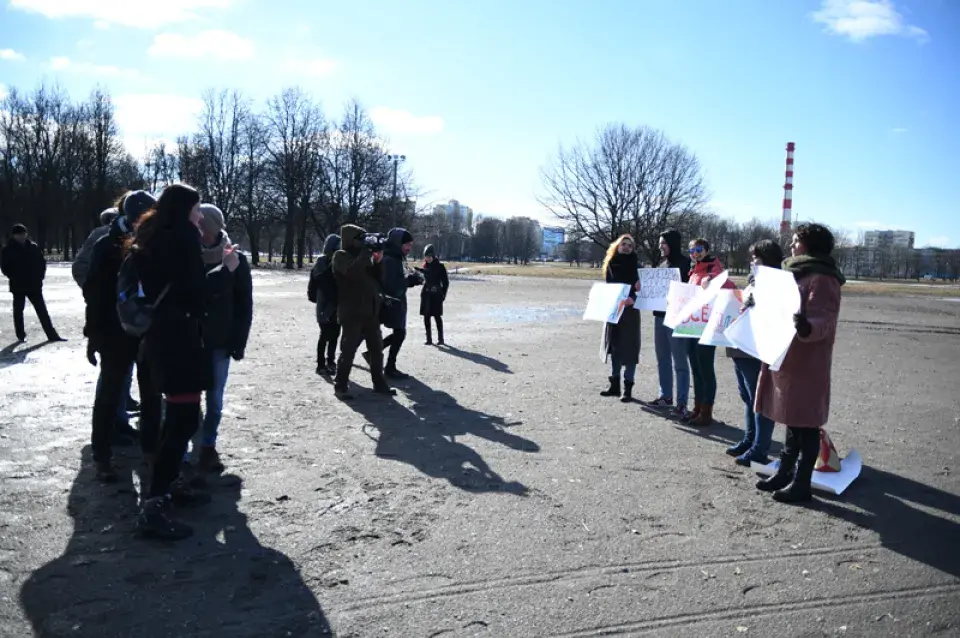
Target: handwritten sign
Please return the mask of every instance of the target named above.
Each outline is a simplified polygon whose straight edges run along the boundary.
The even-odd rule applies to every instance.
[[[625,302],[630,293],[630,286],[623,284],[595,283],[590,291],[587,306],[583,316],[584,320],[598,321],[614,324],[618,323],[625,307]]]
[[[709,318],[710,310],[710,305],[701,307],[697,312],[688,313],[686,320],[682,322],[677,320],[681,312],[685,312],[687,307],[701,290],[698,286],[674,281],[669,284],[668,302],[664,324],[674,329],[673,336],[691,338],[699,338]]]
[[[703,345],[731,347],[735,347],[725,336],[725,331],[740,315],[739,311],[742,304],[740,291],[721,290],[714,301],[709,318],[701,337],[699,343]]]
[[[667,298],[669,291],[669,285],[671,281],[681,282],[680,270],[676,268],[644,268],[638,270],[640,288],[637,293],[635,308],[639,310],[666,311],[667,307]]]

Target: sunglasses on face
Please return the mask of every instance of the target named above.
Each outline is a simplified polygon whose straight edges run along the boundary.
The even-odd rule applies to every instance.
[[[703,252],[703,247],[698,245],[699,246],[692,247],[688,249],[689,254],[699,254]]]

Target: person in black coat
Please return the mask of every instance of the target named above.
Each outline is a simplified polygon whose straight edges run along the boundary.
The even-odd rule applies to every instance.
[[[211,204],[202,204],[200,228],[202,232],[203,260],[207,275],[207,302],[206,313],[202,326],[205,347],[212,361],[213,384],[206,394],[204,418],[199,442],[198,465],[201,471],[220,473],[225,469],[216,448],[219,425],[222,419],[224,392],[229,374],[230,360],[243,361],[252,322],[253,302],[252,277],[247,259],[230,240],[224,229],[225,219],[219,208]]]
[[[414,240],[413,236],[404,228],[395,228],[389,231],[382,261],[382,291],[386,298],[381,313],[381,323],[393,331],[383,341],[383,347],[389,349],[384,372],[386,378],[403,379],[409,377],[397,369],[397,359],[406,335],[407,313],[407,290],[423,283],[422,275],[405,268],[406,257],[411,252]]]
[[[639,362],[640,342],[640,314],[634,307],[639,276],[638,272],[639,260],[635,250],[635,241],[631,235],[625,234],[612,243],[608,249],[603,265],[605,279],[606,283],[617,283],[629,285],[630,291],[622,316],[617,324],[607,324],[605,337],[606,351],[611,360],[610,388],[600,394],[604,396],[621,396],[621,373],[623,374],[624,386],[622,398],[623,403],[632,401],[632,391],[635,381],[636,368]]]
[[[100,377],[98,381],[92,415],[92,449],[97,479],[105,483],[116,483],[118,476],[112,465],[112,443],[136,437],[138,433],[129,426],[124,404],[129,390],[128,380],[140,349],[141,339],[127,334],[122,327],[117,312],[117,295],[118,277],[126,244],[139,217],[156,204],[155,198],[142,190],[124,195],[120,203],[123,213],[112,222],[106,235],[94,243],[83,285],[83,295],[86,304],[84,334],[88,338],[87,359],[96,366],[99,353]],[[138,381],[141,396],[140,441],[143,454],[147,457],[154,454],[158,443],[161,403],[150,377],[149,367],[141,365],[138,369]]]
[[[433,345],[431,325],[431,317],[436,322],[439,346],[445,346],[443,318],[443,305],[449,289],[449,281],[447,271],[437,256],[433,245],[427,245],[424,251],[424,264],[421,270],[424,276],[424,283],[421,295],[420,313],[423,318],[426,335],[426,345]]]
[[[16,338],[21,343],[27,340],[24,324],[24,312],[26,300],[30,300],[49,342],[58,342],[65,341],[56,331],[49,316],[42,293],[42,288],[46,270],[46,262],[39,247],[28,238],[26,226],[17,224],[12,227],[10,238],[0,253],[0,271],[9,279],[9,289],[13,297],[13,315]]]
[[[192,536],[192,528],[168,517],[171,500],[191,500],[195,495],[177,479],[188,444],[199,424],[202,393],[210,390],[213,384],[211,358],[205,349],[201,325],[206,311],[207,293],[206,272],[202,258],[200,197],[196,190],[183,184],[175,184],[164,188],[155,207],[140,219],[126,257],[137,273],[144,298],[154,305],[151,324],[144,336],[145,358],[166,401],[160,445],[152,469],[149,490],[136,524],[138,534],[174,540]]]
[[[316,306],[316,316],[320,331],[317,347],[317,374],[333,378],[336,374],[336,365],[335,360],[337,341],[342,330],[337,316],[338,297],[336,281],[332,266],[333,255],[341,248],[341,237],[336,234],[329,234],[325,240],[321,256],[316,261],[311,271],[308,287],[308,297]]]

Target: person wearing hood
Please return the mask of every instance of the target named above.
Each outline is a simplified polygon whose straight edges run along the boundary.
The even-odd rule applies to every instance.
[[[713,408],[717,390],[717,383],[715,371],[715,362],[716,346],[700,345],[697,339],[685,339],[688,343],[688,353],[693,380],[695,399],[694,409],[684,420],[694,426],[710,426],[713,422]],[[724,266],[718,258],[710,254],[710,243],[705,239],[699,238],[690,242],[688,251],[694,263],[688,282],[706,288],[714,278],[724,272]],[[736,288],[734,283],[729,279],[722,287],[730,289]]]
[[[229,373],[231,359],[238,362],[243,360],[252,323],[253,303],[252,277],[247,259],[231,241],[224,228],[224,214],[214,205],[205,203],[200,206],[201,217],[200,222],[202,253],[207,285],[206,314],[201,325],[205,350],[211,358],[213,375],[211,388],[206,392],[203,422],[198,435],[199,440],[198,469],[204,472],[220,473],[225,469],[216,447],[219,427],[222,420],[224,395]]]
[[[414,238],[405,228],[395,228],[389,231],[382,261],[382,290],[385,297],[385,305],[381,314],[381,323],[393,331],[383,341],[384,347],[389,349],[384,372],[388,378],[402,379],[408,376],[397,369],[397,358],[406,336],[407,314],[407,289],[423,284],[423,277],[418,273],[409,271],[405,266],[406,258],[412,250]]]
[[[664,324],[666,312],[654,311],[655,327],[654,326],[655,346],[659,380],[659,397],[648,403],[649,407],[666,410],[671,408],[674,416],[682,419],[686,417],[690,385],[690,372],[688,358],[688,340],[673,336],[673,330]],[[674,268],[678,270],[683,283],[688,282],[691,261],[683,249],[681,234],[677,230],[669,229],[659,237],[659,246],[661,258],[658,268]],[[676,403],[673,399],[674,372],[676,377]]]
[[[118,202],[118,210],[123,211],[111,224],[106,235],[95,243],[90,258],[89,268],[84,278],[83,295],[86,304],[84,334],[88,338],[87,357],[92,365],[98,365],[97,358],[99,354],[100,376],[97,385],[92,417],[92,450],[97,479],[106,483],[116,482],[118,476],[112,465],[112,443],[140,439],[141,450],[146,457],[155,453],[159,436],[160,400],[153,389],[149,365],[137,365],[141,399],[139,432],[130,427],[124,404],[129,393],[129,384],[134,364],[138,359],[141,339],[127,334],[121,325],[117,310],[118,276],[123,258],[124,246],[142,215],[156,204],[155,197],[144,191],[126,193]]]
[[[841,303],[841,289],[846,280],[832,255],[835,241],[829,229],[819,223],[797,225],[791,244],[792,257],[784,260],[783,269],[792,272],[799,289],[801,301],[800,310],[794,317],[796,335],[778,371],[773,371],[765,362],[761,367],[756,393],[755,410],[771,420],[788,426],[777,474],[756,484],[759,491],[774,492],[773,499],[791,504],[812,499],[811,482],[820,446],[820,429],[828,422],[830,402],[832,357]]]
[[[336,375],[336,367],[335,358],[337,343],[341,331],[341,327],[337,317],[337,287],[332,268],[332,258],[341,245],[341,237],[336,234],[329,234],[325,240],[321,254],[317,259],[311,271],[308,286],[308,299],[316,304],[316,316],[320,329],[320,334],[317,345],[317,374],[332,377]]]
[[[438,338],[437,345],[444,346],[443,304],[446,298],[449,288],[449,280],[446,268],[437,257],[434,245],[427,245],[424,251],[424,262],[422,270],[424,277],[424,283],[421,295],[420,313],[423,318],[426,335],[426,345],[433,345],[431,326],[431,317],[436,322]]]
[[[90,262],[94,246],[99,239],[107,235],[111,225],[118,216],[119,212],[117,207],[112,207],[102,211],[99,218],[101,225],[91,231],[78,252],[75,257],[71,267],[72,276],[79,287],[82,289],[90,266]]]
[[[382,257],[382,238],[354,225],[344,225],[341,229],[341,248],[334,253],[332,264],[338,291],[338,316],[342,331],[340,352],[334,384],[335,395],[346,402],[354,398],[349,391],[349,377],[357,350],[362,340],[366,341],[368,350],[367,354],[375,393],[392,396],[397,393],[386,383],[383,371],[383,344],[380,331],[379,316],[381,308],[381,284],[380,261]]]
[[[46,261],[38,245],[29,239],[26,227],[20,223],[12,227],[10,237],[0,253],[0,271],[9,279],[9,290],[13,297],[13,316],[15,332],[18,342],[26,342],[24,319],[25,304],[28,299],[34,308],[49,343],[66,341],[57,332],[52,323],[43,297],[42,290],[46,269]]]
[[[641,345],[640,334],[640,313],[634,307],[639,279],[638,271],[639,259],[635,251],[636,243],[631,235],[625,233],[609,246],[603,264],[603,270],[606,283],[628,284],[630,290],[626,305],[618,323],[605,325],[605,351],[611,360],[610,388],[600,393],[602,397],[621,397],[621,372],[623,376],[624,385],[621,401],[627,404],[633,400],[632,393]]]

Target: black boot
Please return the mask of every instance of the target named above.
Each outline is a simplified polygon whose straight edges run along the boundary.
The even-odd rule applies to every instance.
[[[215,446],[209,446],[205,445],[201,447],[198,460],[198,469],[202,472],[220,474],[226,469],[220,458]]]
[[[192,527],[169,518],[170,501],[168,497],[163,496],[150,499],[144,503],[135,525],[136,533],[141,536],[166,540],[183,540],[193,535]]]
[[[600,392],[601,396],[608,397],[619,397],[621,392],[620,379],[617,377],[609,377],[610,386],[607,391]]]
[[[757,483],[756,488],[761,491],[772,492],[785,488],[794,478],[797,461],[800,454],[802,433],[797,431],[801,429],[788,427],[783,450],[777,472],[772,476]]]
[[[195,506],[204,505],[210,503],[212,499],[209,493],[197,490],[183,477],[181,476],[171,484],[169,489],[170,495],[174,503],[179,506]]]
[[[786,503],[797,503],[806,502],[812,500],[811,481],[819,450],[819,429],[813,428],[804,428],[801,434],[801,451],[794,478],[791,483],[773,494],[773,498],[779,502]]]
[[[431,322],[429,317],[424,317],[424,322],[426,337],[425,345],[429,346],[433,346],[432,329]]]
[[[444,332],[444,328],[442,320],[438,317],[436,320],[437,324],[438,340],[438,346],[444,346],[445,344]]]
[[[621,398],[621,402],[625,403],[629,403],[633,401],[632,392],[634,386],[634,382],[630,381],[625,381],[624,386],[624,390],[623,395]]]
[[[395,363],[388,363],[384,370],[384,375],[388,378],[399,380],[409,379],[409,375],[402,372],[397,369]]]
[[[102,483],[107,484],[118,483],[118,475],[110,460],[98,462],[96,464],[96,480]]]

